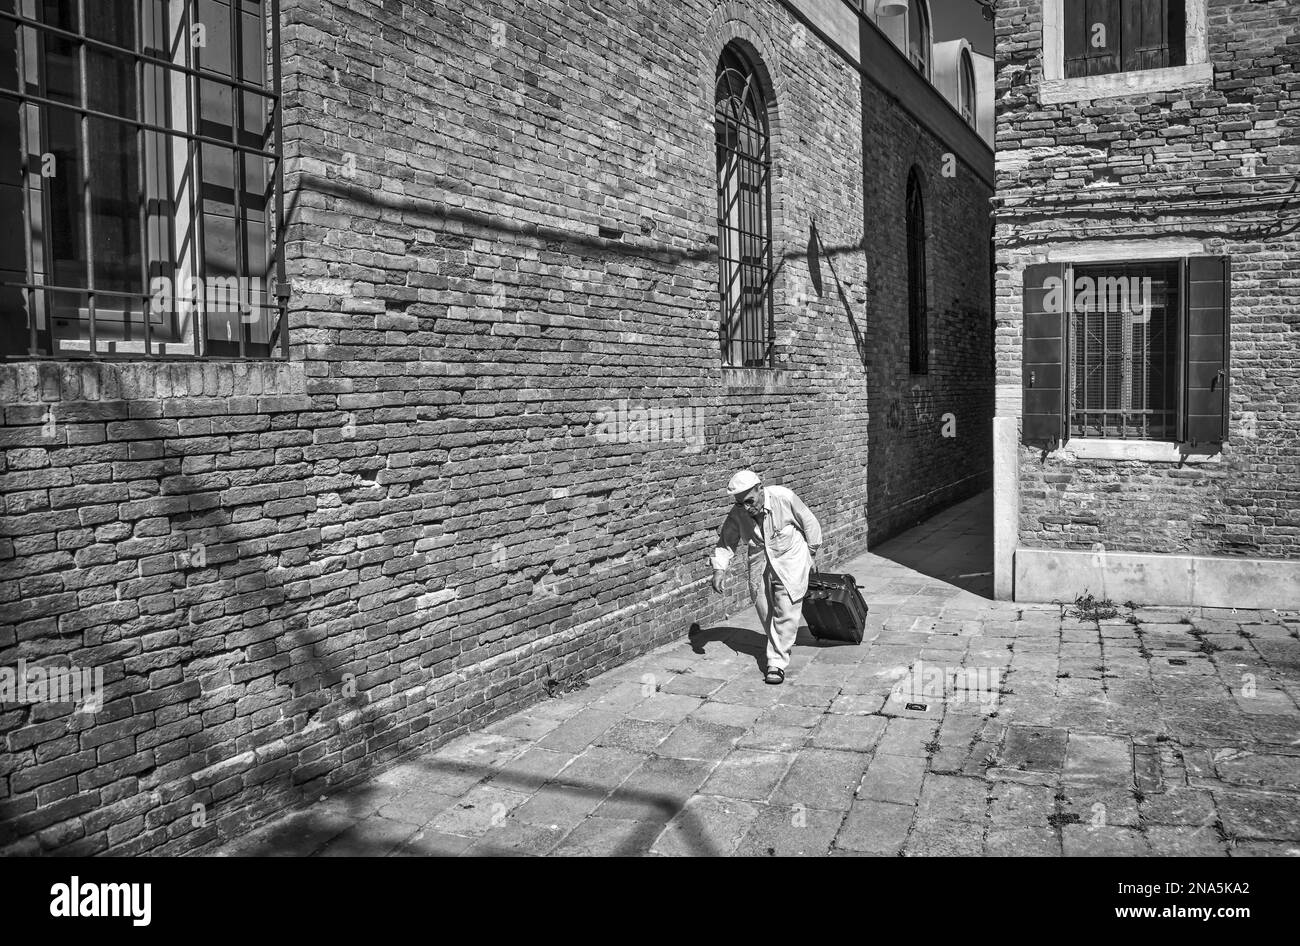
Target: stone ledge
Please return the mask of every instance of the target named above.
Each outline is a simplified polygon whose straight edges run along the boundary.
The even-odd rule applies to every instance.
[[[152,400],[180,397],[228,398],[233,397],[271,398],[306,395],[306,370],[302,362],[264,361],[113,362],[87,361],[45,361],[0,365],[0,405],[42,404],[72,402]]]
[[[1040,102],[1045,105],[1089,102],[1098,99],[1144,95],[1160,92],[1181,91],[1213,83],[1213,69],[1210,63],[1195,63],[1190,65],[1065,79],[1044,79],[1039,88]]]
[[[731,393],[769,393],[787,390],[792,376],[791,372],[783,369],[763,368],[740,368],[723,366],[722,371],[722,380],[724,391]]]
[[[1086,593],[1117,602],[1131,600],[1144,605],[1266,609],[1300,609],[1300,560],[1244,558],[1174,554],[1041,549],[1018,547],[1015,551],[1015,600],[1045,602],[1056,600],[1069,602]]]
[[[1160,441],[1142,441],[1100,438],[1072,438],[1063,446],[1051,452],[1047,459],[1058,461],[1089,460],[1134,461],[1202,464],[1222,462],[1222,453],[1217,451],[1213,453],[1199,449],[1193,452],[1193,448],[1186,444]]]

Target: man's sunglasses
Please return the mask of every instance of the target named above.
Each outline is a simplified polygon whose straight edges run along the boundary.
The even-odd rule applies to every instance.
[[[756,508],[759,502],[758,495],[758,488],[754,487],[750,491],[736,499],[736,504],[751,508]]]

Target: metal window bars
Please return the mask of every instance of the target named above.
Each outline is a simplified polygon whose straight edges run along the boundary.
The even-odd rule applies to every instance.
[[[24,241],[25,279],[1,278],[0,357],[23,360],[46,357],[141,358],[287,358],[281,69],[279,55],[279,0],[75,0],[57,5],[47,0],[9,0],[0,4],[0,44],[11,43],[17,76],[0,77],[0,97],[15,102],[22,162],[22,226],[11,220],[6,239]],[[117,155],[104,144],[115,137],[129,153]],[[75,87],[76,98],[59,92],[65,84]],[[72,129],[72,140],[59,140],[60,130]],[[210,117],[228,99],[225,115]],[[67,217],[75,198],[76,220]]]
[[[1179,262],[1077,266],[1067,277],[1067,291],[1071,294],[1069,355],[1070,429],[1071,436],[1172,441],[1176,436],[1177,329],[1181,304]]]
[[[774,337],[773,318],[773,261],[771,207],[771,165],[769,128],[755,70],[738,50],[729,45],[720,59],[716,83],[715,120],[718,183],[719,287],[721,306],[720,341],[725,365],[770,367]]]

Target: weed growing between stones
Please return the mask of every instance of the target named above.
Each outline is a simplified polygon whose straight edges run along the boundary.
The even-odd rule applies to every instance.
[[[1077,597],[1074,602],[1075,610],[1073,615],[1076,619],[1085,620],[1100,620],[1112,618],[1118,616],[1119,610],[1110,599],[1098,599],[1086,590],[1084,595]]]
[[[552,677],[549,663],[546,667],[546,678],[543,685],[548,698],[556,698],[561,695],[588,687],[588,682],[579,674],[566,680],[558,680]]]

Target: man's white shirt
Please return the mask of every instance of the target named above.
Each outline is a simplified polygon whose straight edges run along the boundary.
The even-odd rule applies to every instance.
[[[787,487],[773,485],[764,487],[764,516],[757,522],[743,506],[734,505],[722,526],[717,544],[711,556],[713,569],[726,571],[733,559],[736,549],[742,542],[747,546],[760,546],[764,548],[767,559],[792,601],[798,601],[806,595],[811,561],[809,547],[819,547],[822,542],[821,528],[817,519],[804,503]]]

